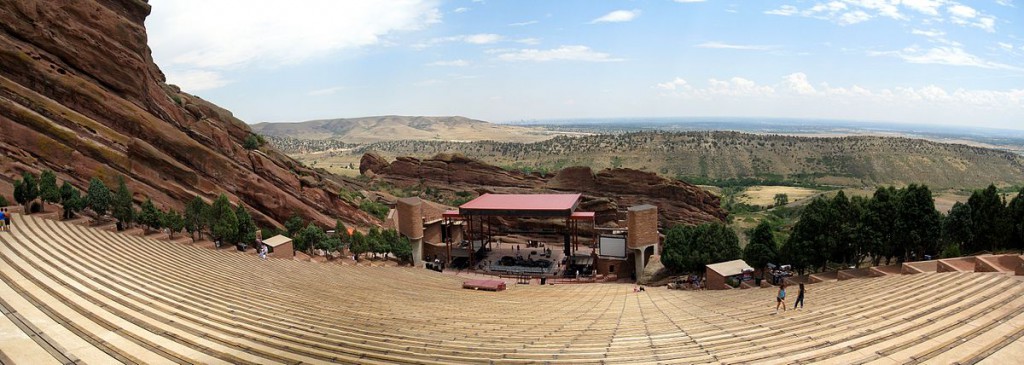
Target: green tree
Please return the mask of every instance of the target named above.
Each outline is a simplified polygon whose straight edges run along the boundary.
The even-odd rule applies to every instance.
[[[780,252],[783,260],[792,265],[794,269],[801,272],[812,267],[818,267],[824,270],[836,245],[839,223],[836,219],[832,206],[829,200],[819,196],[812,200],[801,213],[799,221],[794,225],[791,235]]]
[[[865,223],[868,227],[867,229],[877,235],[870,241],[866,243],[866,250],[872,255],[874,267],[880,265],[882,257],[886,259],[887,266],[893,258],[898,256],[899,249],[896,240],[896,228],[898,193],[895,188],[891,186],[887,188],[878,187],[868,204]]]
[[[788,194],[784,193],[777,193],[779,194],[775,194],[773,199],[774,201],[774,207],[779,207],[787,205],[789,202]]]
[[[126,184],[123,176],[118,176],[118,187],[112,199],[111,206],[112,214],[121,224],[122,228],[129,228],[136,219],[132,196],[132,194]]]
[[[185,221],[183,215],[173,209],[169,209],[168,211],[162,214],[162,225],[169,230],[169,239],[173,239],[175,234],[180,232],[184,229],[185,225]]]
[[[9,202],[5,196],[1,195],[0,196],[0,207],[4,207],[9,205]]]
[[[971,245],[976,241],[973,232],[974,227],[972,206],[957,201],[943,220],[942,236],[946,246],[944,250],[948,251],[950,246],[955,246],[958,252],[964,247]]]
[[[237,229],[238,223],[237,218],[229,200],[226,195],[221,194],[214,202],[209,209],[209,214],[211,225],[211,234],[214,240],[224,243],[235,242],[235,237],[237,234]]]
[[[139,223],[143,224],[148,230],[156,230],[161,228],[161,212],[155,206],[151,199],[147,198],[143,203],[141,207],[141,211],[139,215]]]
[[[770,224],[765,220],[760,222],[756,228],[751,232],[749,241],[743,252],[743,257],[744,261],[763,272],[768,263],[775,262],[777,258],[778,246],[776,241]]]
[[[1005,202],[999,194],[997,189],[993,184],[985,189],[973,192],[967,203],[971,208],[973,222],[972,232],[975,239],[967,247],[969,252],[976,252],[984,250],[994,251],[1007,246],[1012,234],[1012,222]]]
[[[351,237],[350,250],[355,256],[355,260],[358,261],[360,256],[369,251],[365,236],[359,231],[354,231]]]
[[[193,241],[197,240],[196,235],[198,232],[198,239],[202,239],[202,231],[208,224],[206,218],[206,211],[210,208],[200,196],[195,196],[186,206],[184,219],[185,229],[189,232],[192,237]]]
[[[258,138],[253,134],[249,134],[246,138],[243,143],[243,147],[248,150],[254,150],[260,147],[260,143]]]
[[[392,248],[392,252],[399,262],[405,264],[412,264],[413,260],[413,256],[412,247],[411,243],[408,238],[404,236],[400,236]]]
[[[14,197],[17,202],[22,205],[28,207],[28,205],[38,197],[39,193],[39,187],[35,176],[29,172],[24,172],[21,180],[15,182]]]
[[[40,176],[39,187],[39,193],[42,201],[50,203],[60,203],[60,193],[56,181],[56,177],[53,171],[49,170],[43,170]]]
[[[350,242],[351,238],[345,225],[339,218],[335,224],[335,231],[337,236],[339,240],[339,247],[337,248],[339,251],[344,249]]]
[[[1024,253],[1024,187],[1018,193],[1008,204],[1008,213],[1009,223],[1012,234],[1010,240],[1010,247],[1020,250]]]
[[[901,190],[898,204],[896,225],[897,239],[902,249],[902,262],[911,258],[911,253],[918,257],[927,254],[937,255],[939,236],[941,229],[940,216],[934,205],[934,200],[928,187],[923,185],[910,184],[907,188]]]
[[[301,251],[309,253],[312,257],[312,250],[323,245],[323,241],[327,239],[327,236],[323,229],[311,222],[306,227],[301,230],[293,240],[295,249]]]
[[[662,260],[666,267],[673,271],[697,273],[703,272],[706,264],[739,259],[742,254],[737,236],[733,230],[722,224],[716,223],[707,223],[697,226],[690,226],[678,225],[669,230],[666,236],[665,249]]]
[[[242,242],[250,245],[255,242],[256,234],[256,225],[248,211],[241,205],[239,205],[236,210],[235,214],[238,222],[238,231],[236,235],[238,242]]]
[[[288,237],[295,238],[302,229],[306,226],[306,222],[299,216],[297,214],[293,214],[284,224]]]
[[[65,181],[60,188],[60,202],[63,207],[63,217],[65,220],[73,218],[76,212],[81,211],[84,207],[85,202],[82,198],[79,190],[72,186],[69,182]]]
[[[106,186],[100,179],[95,177],[90,180],[87,199],[89,208],[98,216],[102,216],[106,214],[110,206],[111,194],[110,190]]]

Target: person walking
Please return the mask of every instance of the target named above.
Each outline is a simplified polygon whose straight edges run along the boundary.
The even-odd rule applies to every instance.
[[[0,231],[6,231],[7,228],[6,223],[6,208],[0,208]]]
[[[778,312],[778,310],[780,306],[783,308],[783,312],[787,310],[785,302],[786,291],[785,289],[786,287],[784,283],[779,286],[777,297],[776,315]]]
[[[794,309],[796,310],[797,309],[797,305],[799,304],[799,308],[802,309],[804,305],[804,297],[805,291],[803,282],[799,284],[799,289],[797,298],[794,304]]]
[[[4,217],[3,220],[4,230],[6,231],[10,231],[11,227],[12,216],[10,215],[13,214],[9,212],[7,208],[3,208]]]

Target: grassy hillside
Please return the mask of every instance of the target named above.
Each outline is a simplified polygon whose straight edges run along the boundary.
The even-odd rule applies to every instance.
[[[563,133],[551,132],[541,128],[502,125],[461,117],[385,116],[359,118],[319,120],[296,123],[262,123],[251,126],[254,132],[269,137],[284,137],[302,140],[334,140],[360,144],[402,139],[448,141],[476,141],[499,138],[506,141],[521,142],[532,142],[541,141]]]
[[[1024,158],[1008,152],[956,144],[945,144],[916,139],[866,136],[831,138],[816,138],[724,132],[638,132],[613,135],[598,135],[578,137],[560,137],[534,143],[496,142],[389,141],[370,144],[341,153],[333,153],[333,158],[298,156],[305,161],[320,160],[320,165],[356,161],[363,152],[375,151],[386,157],[403,156],[427,157],[444,152],[457,152],[508,168],[538,171],[553,171],[567,166],[584,165],[596,168],[615,167],[632,167],[707,185],[828,185],[858,187],[894,184],[923,183],[936,189],[953,188],[979,188],[992,183],[1005,186],[1024,182]]]

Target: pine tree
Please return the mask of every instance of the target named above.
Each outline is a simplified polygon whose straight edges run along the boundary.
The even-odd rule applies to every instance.
[[[110,196],[110,191],[100,179],[95,177],[90,180],[90,184],[88,190],[87,204],[90,209],[99,216],[105,215],[109,209],[111,197]]]
[[[175,233],[179,233],[184,229],[185,225],[184,217],[181,214],[174,210],[169,210],[162,214],[162,226],[168,228],[169,232],[168,239],[173,239]]]
[[[81,211],[84,207],[85,202],[82,198],[79,190],[73,187],[69,182],[65,181],[60,188],[60,202],[63,207],[63,217],[65,220],[73,218],[76,212]]]
[[[42,202],[55,203],[60,203],[60,192],[57,186],[56,177],[53,171],[49,170],[45,170],[40,174],[39,191]]]
[[[111,205],[112,215],[121,223],[121,227],[125,229],[130,227],[137,217],[136,216],[134,208],[132,194],[129,190],[126,184],[123,176],[118,176],[118,187],[112,199]],[[145,224],[141,217],[138,218]]]
[[[145,225],[148,229],[153,230],[159,229],[161,225],[161,213],[155,206],[151,199],[147,198],[142,204],[140,213],[138,217],[141,224]]]
[[[222,194],[214,201],[209,210],[209,215],[211,223],[211,233],[214,239],[223,243],[232,242],[236,242],[237,229],[238,223],[237,218],[226,195]]]
[[[255,242],[256,234],[256,226],[249,212],[240,204],[235,211],[236,218],[238,222],[238,230],[236,234],[236,242],[240,242],[251,245]]]
[[[20,181],[15,183],[15,188],[14,195],[16,202],[28,208],[30,203],[36,199],[39,195],[39,189],[37,181],[34,175],[29,172],[24,172]]]
[[[196,195],[186,206],[184,221],[186,231],[189,232],[195,242],[198,233],[198,239],[202,239],[202,231],[208,224],[206,218],[206,213],[208,209],[208,206],[202,198]]]
[[[778,246],[769,222],[762,220],[751,233],[749,241],[747,245],[744,249],[743,256],[744,261],[761,271],[766,267],[768,263],[775,262],[777,257]]]

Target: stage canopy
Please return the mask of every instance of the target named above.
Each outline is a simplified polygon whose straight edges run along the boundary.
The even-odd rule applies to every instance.
[[[459,207],[459,216],[512,216],[535,217],[571,217],[578,205],[581,194],[491,194],[487,193]]]

